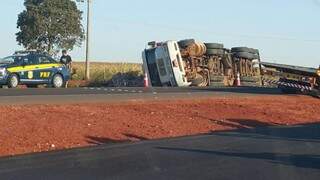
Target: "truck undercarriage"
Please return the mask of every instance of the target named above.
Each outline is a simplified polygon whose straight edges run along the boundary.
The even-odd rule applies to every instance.
[[[191,39],[192,40],[184,40],[179,42],[181,50],[182,57],[185,63],[185,68],[187,79],[191,82],[193,86],[207,86],[211,85],[218,86],[233,86],[238,74],[240,75],[242,82],[246,85],[259,85],[259,66],[255,66],[255,63],[258,63],[259,59],[260,59],[258,50],[250,48],[242,47],[233,48],[230,50],[224,48],[223,44],[211,43],[205,43],[197,42]]]

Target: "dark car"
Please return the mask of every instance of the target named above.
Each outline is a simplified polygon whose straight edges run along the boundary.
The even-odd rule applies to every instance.
[[[0,60],[0,86],[6,85],[10,88],[16,88],[19,84],[25,85],[28,87],[35,87],[39,85],[45,84],[51,87],[58,88],[64,87],[70,78],[70,73],[68,68],[64,65],[58,62],[50,56],[46,54],[37,52],[29,51],[20,51],[11,56],[1,59]]]

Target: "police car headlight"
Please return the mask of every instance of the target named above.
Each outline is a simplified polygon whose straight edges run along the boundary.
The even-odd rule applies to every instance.
[[[0,68],[0,77],[4,77],[6,74],[6,68]]]

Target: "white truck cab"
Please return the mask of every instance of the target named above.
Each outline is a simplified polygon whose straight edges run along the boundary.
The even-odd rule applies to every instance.
[[[186,87],[191,85],[191,83],[187,81],[185,69],[185,65],[182,59],[181,53],[177,41],[168,41],[159,43],[153,42],[148,43],[149,47],[143,51],[143,66],[145,74],[148,76],[149,84],[152,87],[161,87],[165,86],[178,87]]]

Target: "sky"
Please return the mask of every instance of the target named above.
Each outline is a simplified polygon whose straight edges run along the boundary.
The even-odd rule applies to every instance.
[[[263,61],[304,66],[315,67],[320,66],[320,0],[204,0],[191,1],[181,0],[119,0],[115,1],[107,0],[92,0],[92,25],[90,47],[91,47],[90,60],[95,61],[120,62],[142,62],[141,54],[148,41],[155,41],[176,40],[193,38],[205,42],[215,42],[222,43],[228,48],[239,46],[246,46],[259,49]],[[23,4],[24,0],[3,0],[0,12],[1,21],[0,36],[1,44],[0,53],[1,57],[9,55],[16,50],[24,49],[17,45],[15,37],[17,16],[24,8]],[[85,42],[81,47],[77,47],[70,53],[75,60],[81,61],[85,59]],[[78,3],[78,7],[86,13],[86,3]],[[84,17],[84,27],[86,21]]]

